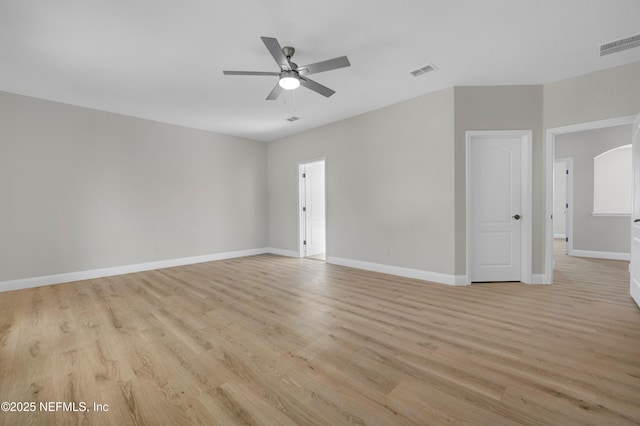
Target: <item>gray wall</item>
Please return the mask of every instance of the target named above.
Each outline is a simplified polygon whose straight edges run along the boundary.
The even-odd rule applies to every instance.
[[[465,132],[469,130],[532,130],[532,169],[533,221],[532,274],[543,274],[545,255],[545,122],[563,125],[633,114],[635,108],[640,111],[639,66],[632,64],[627,66],[553,83],[549,85],[472,87],[458,87],[422,97],[269,144],[269,246],[297,251],[297,196],[295,166],[298,161],[326,156],[328,179],[339,179],[328,186],[329,255],[333,256],[457,275],[466,275],[466,225]],[[423,158],[427,149],[431,151],[428,161],[442,171],[438,185],[423,185],[419,193],[427,199],[442,199],[441,214],[427,213],[428,205],[417,206],[418,218],[402,207],[415,204],[414,191],[402,191],[401,178],[407,171],[398,166],[399,162]],[[454,127],[454,158],[452,163],[446,140],[451,119]],[[449,199],[451,171],[454,171],[453,205],[444,201]],[[448,111],[447,121],[429,120],[430,116]],[[416,182],[426,182],[424,172],[415,171]],[[433,112],[415,117],[416,111],[423,111],[429,105]],[[428,142],[415,152],[415,139]],[[383,256],[384,246],[391,246],[391,257]],[[419,224],[427,218],[436,226]],[[434,252],[439,244],[445,244],[439,254]],[[416,235],[406,231],[414,228],[420,230]],[[447,94],[447,103],[436,99]],[[360,205],[367,215],[360,215]],[[455,216],[452,227],[449,215]],[[454,265],[450,265],[452,249]]]
[[[466,130],[533,130],[533,274],[544,272],[544,146],[543,129],[640,113],[640,62],[540,86],[458,87],[440,91],[267,144],[13,95],[0,92],[0,281],[268,246],[297,252],[297,162],[322,157],[327,159],[327,184],[328,252],[330,256],[457,275],[466,275],[465,138]]]
[[[594,157],[610,149],[631,143],[631,125],[613,127],[558,135],[555,140],[555,158],[573,157],[573,209],[571,209],[573,216],[573,249],[578,250],[600,251],[620,253],[630,253],[630,217],[594,217],[591,213],[593,209],[593,180],[594,172],[593,163]]]
[[[268,153],[269,187],[269,245],[273,248],[298,251],[297,162],[326,156],[327,200],[327,252],[329,256],[449,274],[454,274],[454,198],[453,89],[446,89],[359,116],[269,143]],[[388,257],[385,252],[387,247],[391,250]]]
[[[266,247],[266,144],[262,143],[0,92],[0,281],[126,265],[152,261]]]
[[[533,225],[532,273],[541,274],[544,270],[544,173],[542,117],[543,91],[542,86],[493,86],[489,87],[455,87],[455,167],[456,173],[455,192],[455,207],[456,275],[466,275],[466,131],[477,130],[533,130],[532,148],[533,186],[532,190],[533,200]]]
[[[552,128],[613,118],[623,117],[640,113],[640,62],[638,62],[544,85],[544,128]]]
[[[639,62],[546,84],[544,86],[543,119],[545,129],[634,115],[640,114],[640,62]],[[547,154],[545,145],[545,159]]]

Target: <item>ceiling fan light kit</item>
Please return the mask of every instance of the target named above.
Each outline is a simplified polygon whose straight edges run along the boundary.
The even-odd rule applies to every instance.
[[[279,84],[283,89],[288,90],[294,90],[300,86],[300,81],[297,72],[293,71],[283,71],[280,75]]]
[[[283,90],[293,90],[297,88],[301,85],[326,97],[333,95],[335,91],[306,77],[312,74],[350,66],[348,58],[344,56],[322,61],[299,67],[296,63],[290,61],[296,49],[289,46],[281,47],[277,39],[269,37],[261,37],[261,39],[280,68],[280,72],[244,71],[223,71],[224,75],[276,76],[280,77],[278,82],[267,97],[266,100],[275,100]]]

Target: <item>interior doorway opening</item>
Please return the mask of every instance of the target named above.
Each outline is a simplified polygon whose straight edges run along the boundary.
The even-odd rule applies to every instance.
[[[547,129],[546,134],[546,208],[545,253],[545,269],[544,284],[553,284],[553,275],[555,264],[554,253],[557,247],[554,231],[554,222],[558,217],[554,212],[555,201],[554,196],[554,184],[556,153],[556,140],[558,136],[593,130],[603,129],[632,124],[635,116],[622,117]],[[574,183],[569,181],[568,186],[569,209],[567,213],[567,225],[566,230],[569,241],[565,244],[568,255],[587,257],[596,257],[612,259],[619,257],[611,257],[619,253],[577,250],[575,244],[576,235],[574,214],[575,210],[574,193]],[[570,163],[569,167],[570,171],[569,178],[573,181],[574,164]],[[579,177],[576,175],[576,185]]]
[[[322,159],[299,163],[298,168],[299,190],[299,245],[300,257],[310,258],[325,261],[326,257],[326,197],[325,160]]]

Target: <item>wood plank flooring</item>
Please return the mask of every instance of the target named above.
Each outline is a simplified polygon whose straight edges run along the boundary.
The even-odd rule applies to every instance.
[[[573,258],[558,253],[554,286],[530,286],[517,283],[495,283],[453,287],[335,266],[314,260],[264,255],[10,292],[0,293],[0,401],[38,403],[34,412],[0,412],[0,424],[186,425],[191,424],[331,425],[352,424],[392,425],[459,424],[517,425],[640,425],[640,311],[629,296],[627,262]],[[86,403],[90,411],[41,410],[40,402]],[[108,405],[108,411],[92,411],[95,403]]]

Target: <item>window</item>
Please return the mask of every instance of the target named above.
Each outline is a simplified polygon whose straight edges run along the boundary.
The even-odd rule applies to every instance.
[[[599,155],[594,158],[594,196],[593,215],[629,215],[631,211],[632,179],[632,146],[629,144],[609,150]]]

